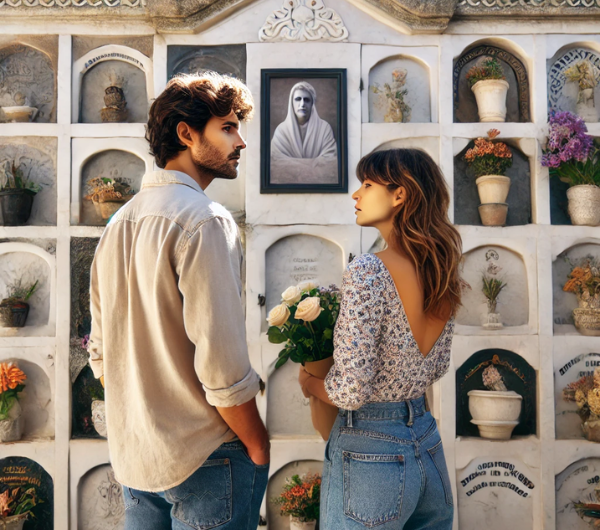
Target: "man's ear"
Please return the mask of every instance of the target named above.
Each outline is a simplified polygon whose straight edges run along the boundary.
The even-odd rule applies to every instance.
[[[191,147],[193,145],[194,141],[192,137],[192,130],[190,126],[186,123],[182,121],[178,123],[176,131],[179,139],[182,144],[187,147]]]
[[[403,205],[406,199],[406,189],[402,186],[401,186],[394,190],[393,195],[393,206],[396,207]]]

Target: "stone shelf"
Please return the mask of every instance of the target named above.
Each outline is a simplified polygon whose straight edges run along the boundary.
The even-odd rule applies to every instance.
[[[92,238],[97,237],[101,237],[105,228],[106,227],[100,226],[70,226],[70,233],[71,237],[87,237]]]
[[[456,469],[463,469],[470,461],[477,457],[502,458],[508,458],[517,457],[527,463],[538,458],[540,447],[540,439],[533,435],[531,436],[520,436],[512,438],[509,440],[489,440],[477,437],[458,437],[455,441]]]
[[[540,129],[540,125],[532,123],[525,123],[503,122],[496,123],[488,122],[479,122],[477,123],[456,123],[452,124],[452,136],[457,137],[468,138],[485,137],[488,131],[493,128],[501,131],[500,140],[504,138],[533,138],[537,137]]]
[[[479,326],[473,326],[456,324],[455,329],[455,334],[458,336],[483,336],[487,337],[498,336],[532,335],[537,335],[537,330],[531,330],[528,325],[514,326],[505,326],[499,330],[486,330]]]
[[[92,123],[87,124],[71,124],[71,136],[76,137],[110,138],[117,137],[144,137],[145,133],[145,123],[102,123],[98,124]]]
[[[581,459],[598,457],[600,453],[600,444],[582,439],[571,439],[567,440],[554,440],[554,470],[555,474],[559,473],[572,463]]]
[[[0,458],[17,455],[29,458],[39,463],[50,472],[54,465],[54,439],[46,439],[28,440],[22,440],[17,442],[5,443],[0,443]]]
[[[50,346],[54,347],[56,344],[56,337],[48,335],[50,336],[6,336],[0,337],[0,348],[12,347],[16,348],[27,347],[37,347]],[[23,328],[15,328],[19,330]]]
[[[600,136],[600,122],[596,123],[593,123],[589,122],[587,123],[586,124],[588,129],[588,133],[593,136]]]
[[[37,226],[0,226],[0,238],[46,238],[55,239],[58,234],[58,230],[56,226]]]
[[[34,122],[30,123],[0,123],[0,137],[5,136],[9,137],[18,136],[58,136],[63,126],[53,123],[37,123]]]

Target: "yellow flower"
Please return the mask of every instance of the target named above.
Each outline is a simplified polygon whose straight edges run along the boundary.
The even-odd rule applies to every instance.
[[[600,417],[600,388],[594,388],[588,392],[587,397],[588,404],[592,413]]]

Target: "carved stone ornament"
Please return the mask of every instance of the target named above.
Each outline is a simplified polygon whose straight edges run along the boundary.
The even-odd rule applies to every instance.
[[[459,12],[461,7],[476,7],[484,9],[488,8],[503,8],[526,7],[540,8],[565,7],[582,7],[586,8],[593,7],[600,7],[600,0],[459,0],[458,4]]]
[[[271,14],[259,32],[259,40],[263,42],[298,41],[316,41],[323,40],[333,42],[347,41],[348,31],[339,15],[332,9],[325,6],[322,0],[284,0],[282,7]]]
[[[0,7],[56,7],[116,7],[144,7],[146,4],[146,0],[0,0]]]

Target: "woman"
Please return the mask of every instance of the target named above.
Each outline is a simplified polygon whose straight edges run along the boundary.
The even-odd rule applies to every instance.
[[[453,499],[442,447],[435,420],[426,410],[425,393],[428,387],[446,373],[449,366],[455,314],[460,304],[459,261],[461,257],[461,238],[448,219],[449,194],[440,169],[427,154],[413,149],[394,149],[373,153],[363,158],[358,165],[357,174],[362,185],[353,195],[358,225],[378,228],[388,247],[378,254],[365,254],[352,261],[344,275],[340,313],[335,330],[334,365],[323,382],[301,369],[299,380],[305,395],[312,395],[341,408],[325,451],[321,504],[321,528],[325,530],[350,530],[376,526],[382,530],[450,530],[453,522]]]

